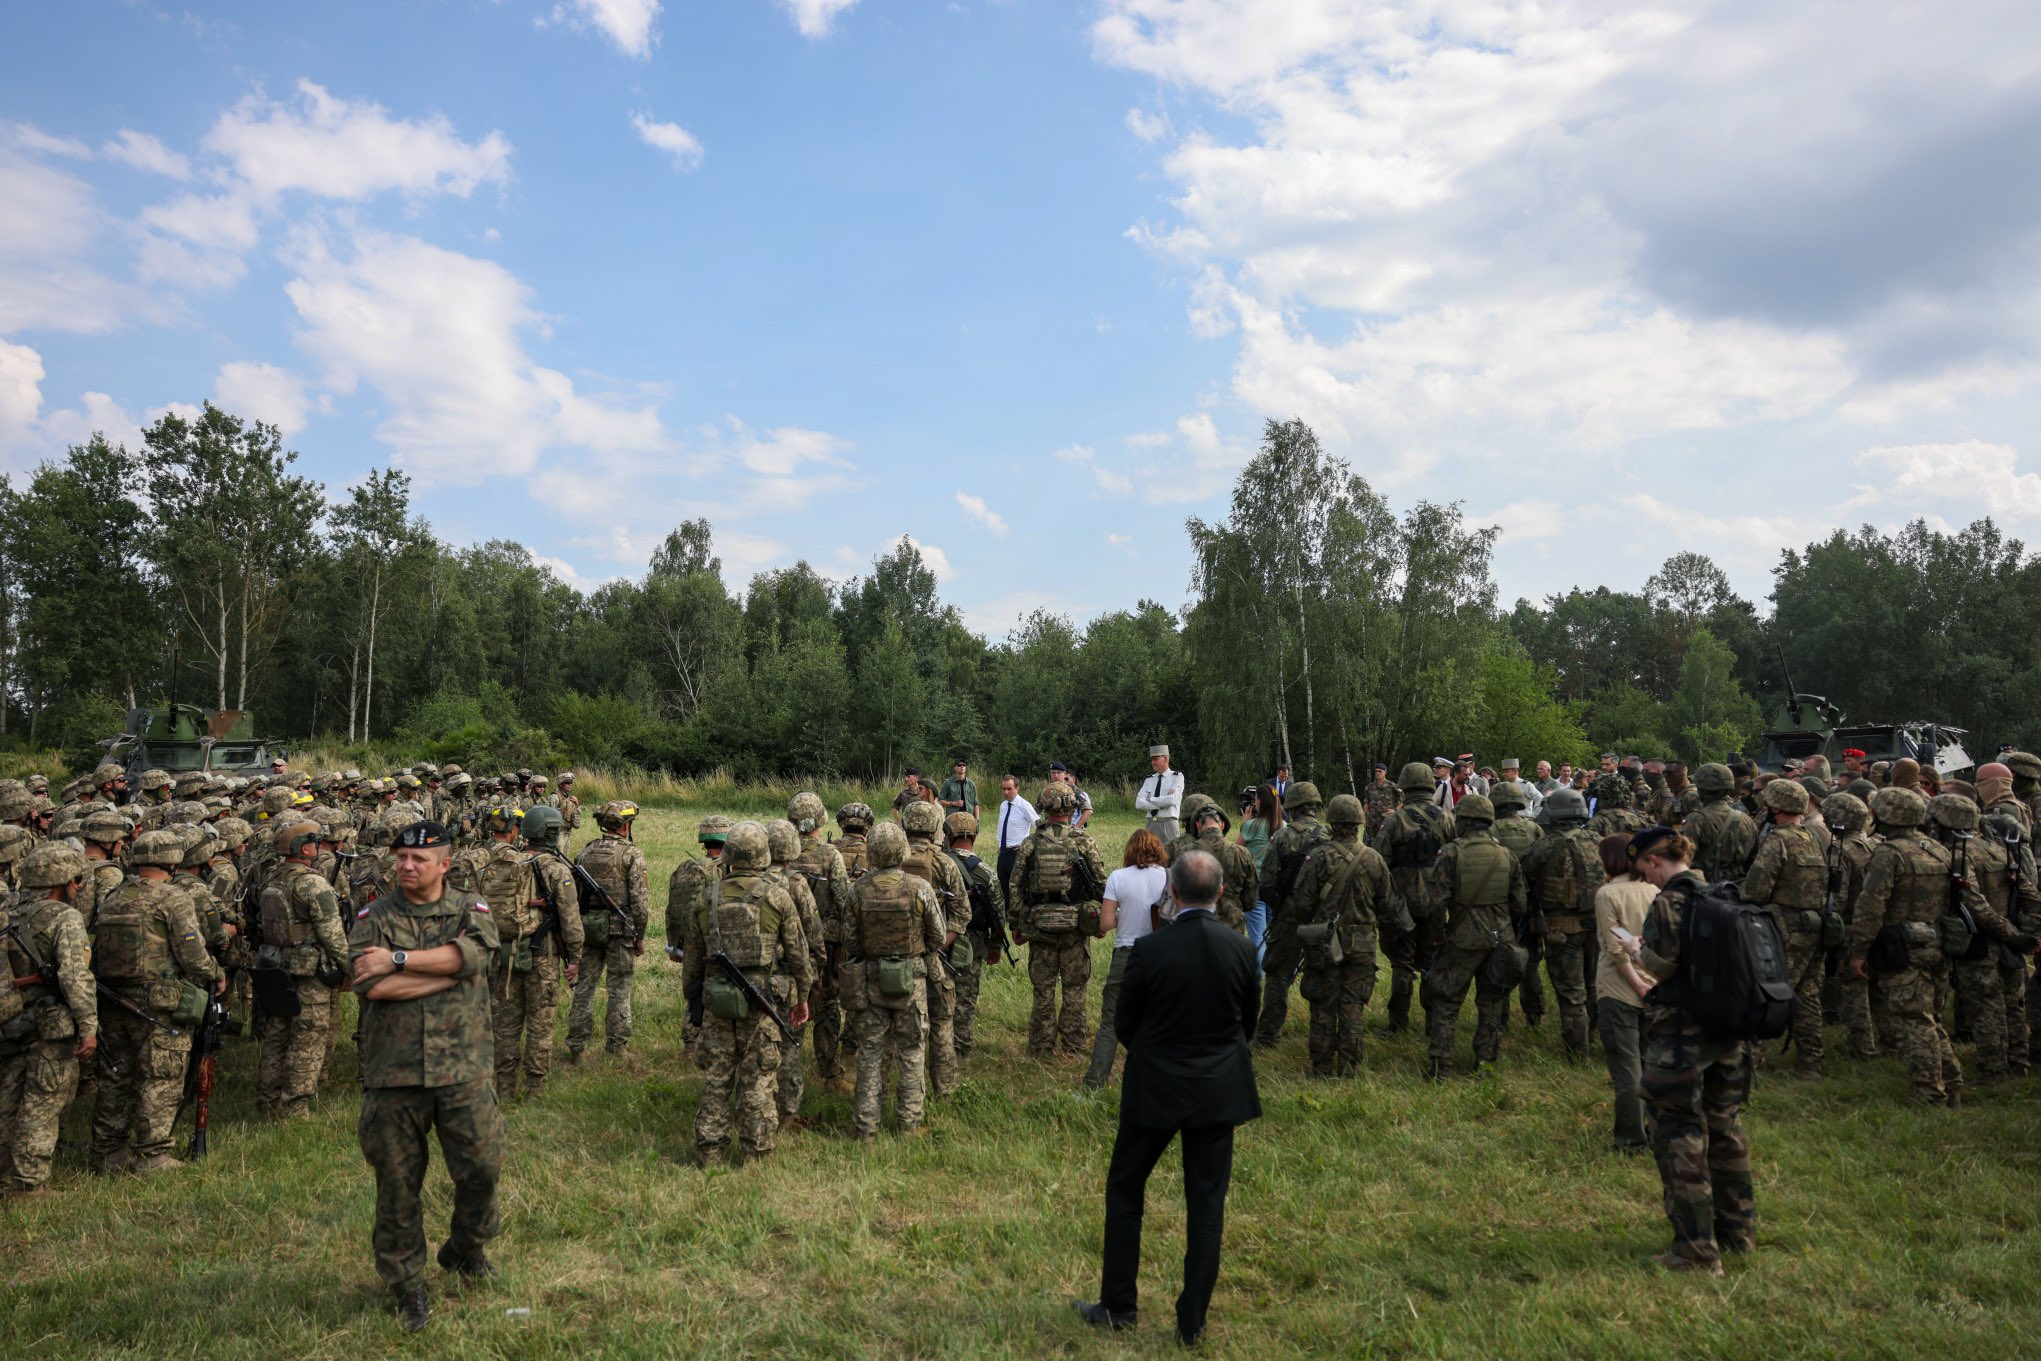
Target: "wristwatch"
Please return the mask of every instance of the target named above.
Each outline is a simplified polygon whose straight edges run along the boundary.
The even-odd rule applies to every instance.
[[[400,973],[405,971],[408,958],[407,950],[392,950],[391,958],[394,971]]]

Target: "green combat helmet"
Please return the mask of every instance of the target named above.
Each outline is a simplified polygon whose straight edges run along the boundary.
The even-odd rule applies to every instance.
[[[1295,810],[1303,810],[1320,806],[1323,801],[1315,784],[1308,781],[1295,781],[1284,790],[1283,801],[1284,812],[1288,814]]]
[[[1735,776],[1726,764],[1711,761],[1700,766],[1694,773],[1693,783],[1703,797],[1726,796],[1732,793],[1735,787]]]
[[[1578,790],[1563,788],[1553,792],[1546,800],[1541,810],[1542,815],[1547,822],[1555,824],[1585,823],[1589,817],[1586,800]]]
[[[1454,809],[1455,821],[1461,823],[1479,823],[1483,825],[1491,824],[1495,819],[1495,809],[1489,799],[1483,796],[1470,794],[1462,798]]]
[[[1499,817],[1507,815],[1505,810],[1514,811],[1528,806],[1528,802],[1522,790],[1514,782],[1502,781],[1492,787],[1489,797]]]
[[[11,864],[19,860],[34,847],[34,839],[27,829],[12,825],[0,825],[0,864]]]
[[[185,837],[180,831],[164,829],[144,833],[136,839],[128,854],[129,865],[159,867],[174,870],[181,862],[185,853]]]
[[[1408,793],[1429,795],[1437,787],[1431,768],[1424,763],[1413,761],[1405,764],[1399,772],[1396,783],[1399,790]]]
[[[521,825],[522,834],[528,843],[537,846],[550,846],[554,844],[561,829],[563,820],[559,812],[550,806],[538,805],[525,811]]]
[[[724,815],[712,814],[702,820],[697,828],[697,841],[706,846],[712,845],[719,847],[725,845],[734,825],[731,819]]]
[[[1184,797],[1179,806],[1179,817],[1183,826],[1194,829],[1198,816],[1208,808],[1214,806],[1213,801],[1209,796],[1201,793],[1193,793]]]
[[[1331,826],[1361,826],[1365,820],[1365,813],[1362,803],[1356,796],[1349,794],[1340,794],[1333,797],[1327,807],[1327,820]]]

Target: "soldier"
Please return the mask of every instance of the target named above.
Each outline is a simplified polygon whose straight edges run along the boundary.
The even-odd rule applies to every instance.
[[[1539,822],[1527,815],[1528,799],[1521,781],[1505,780],[1496,783],[1489,797],[1498,817],[1490,833],[1516,855],[1521,863],[1532,845],[1544,832]],[[1520,943],[1530,953],[1525,975],[1517,993],[1526,1023],[1535,1027],[1541,1023],[1545,1012],[1545,999],[1540,974],[1540,964],[1543,958],[1543,933],[1533,931]]]
[[[2016,940],[2012,929],[1971,886],[1957,878],[1954,855],[1946,844],[1921,832],[1927,805],[1915,790],[1893,786],[1874,794],[1870,809],[1881,841],[1868,861],[1855,915],[1845,934],[1849,968],[1870,981],[1874,1008],[1881,1003],[1890,1014],[1894,1043],[1907,1069],[1916,1101],[1953,1110],[1961,1105],[1962,1071],[1940,1019],[1947,965],[1942,924],[1953,894],[1961,899],[1971,921],[2002,940]],[[1869,964],[1875,943],[1880,966],[1874,973]],[[2029,937],[2019,947],[2032,952]]]
[[[1597,846],[1602,838],[1613,834],[1632,835],[1651,826],[1651,821],[1632,806],[1635,795],[1635,783],[1622,773],[1598,777],[1590,788],[1590,796],[1594,801],[1594,814],[1586,825]]]
[[[689,857],[682,860],[670,877],[666,916],[666,952],[670,962],[685,964],[684,948],[690,917],[724,869],[721,862],[728,835],[733,825],[730,819],[721,815],[710,815],[698,824],[697,839],[705,851],[702,858]],[[695,1046],[701,1024],[690,1016],[683,1025],[683,1048],[695,1051],[699,1063],[705,1056]]]
[[[2022,751],[2014,751],[2004,755],[2002,762],[2010,770],[2012,778],[2012,791],[2028,809],[2030,823],[2041,819],[2041,756]]]
[[[1686,763],[1672,760],[1664,765],[1662,780],[1645,806],[1644,813],[1657,825],[1678,827],[1700,807],[1699,792],[1690,781]]]
[[[801,852],[795,868],[807,884],[816,904],[822,927],[823,966],[815,999],[810,1000],[814,1013],[812,1032],[817,1077],[833,1087],[843,1082],[844,1072],[841,1054],[842,1014],[838,985],[842,915],[852,883],[841,852],[822,835],[827,812],[819,796],[810,792],[797,793],[789,802],[788,817],[801,836]]]
[[[560,979],[572,987],[577,984],[585,943],[583,916],[572,871],[557,847],[560,829],[558,811],[540,804],[525,811],[517,826],[525,845],[522,854],[504,844],[494,845],[477,879],[497,921],[500,957],[491,970],[491,995],[496,1046],[496,1085],[499,1096],[517,1099],[517,1071],[522,1058],[525,1098],[542,1096],[550,1070]],[[526,892],[522,910],[516,905],[516,891]]]
[[[1186,832],[1168,849],[1171,864],[1184,850],[1201,849],[1215,856],[1224,871],[1224,886],[1216,914],[1222,922],[1245,935],[1247,910],[1262,899],[1254,857],[1245,847],[1225,840],[1232,826],[1222,807],[1207,795],[1187,795],[1181,807],[1181,820]]]
[[[1680,825],[1681,834],[1694,846],[1694,869],[1707,883],[1740,881],[1755,852],[1758,838],[1757,824],[1735,800],[1735,777],[1728,766],[1718,763],[1706,763],[1695,772],[1695,785],[1701,806]]]
[[[1628,946],[1639,967],[1659,982],[1646,1006],[1640,1092],[1651,1115],[1648,1125],[1674,1241],[1671,1249],[1653,1259],[1667,1270],[1697,1270],[1716,1277],[1723,1276],[1722,1251],[1749,1252],[1755,1245],[1754,1186],[1740,1112],[1748,1097],[1752,1073],[1748,1046],[1741,1040],[1718,1038],[1701,1030],[1689,1011],[1671,1003],[1684,983],[1682,945],[1690,898],[1706,886],[1689,867],[1695,848],[1685,836],[1659,826],[1632,837],[1627,855],[1641,877],[1661,890],[1649,909],[1641,940]]]
[[[85,918],[90,929],[98,903],[110,896],[124,882],[125,874],[119,862],[129,835],[128,825],[117,812],[107,809],[95,809],[83,818],[79,831],[82,852],[90,865],[86,897],[79,905]]]
[[[576,1063],[594,1033],[594,1003],[597,990],[608,980],[604,1030],[605,1052],[620,1057],[627,1052],[632,1030],[632,994],[637,960],[643,952],[650,911],[648,866],[644,855],[631,838],[639,808],[629,801],[612,801],[596,811],[599,836],[583,848],[576,861],[604,889],[616,911],[594,902],[579,903],[585,950],[570,1009],[567,1039],[569,1059]]]
[[[1349,1076],[1358,1069],[1363,1049],[1362,1019],[1376,980],[1377,921],[1394,896],[1386,860],[1359,840],[1366,811],[1358,797],[1337,794],[1327,808],[1331,836],[1308,856],[1288,899],[1302,956],[1302,994],[1310,1008],[1309,1055],[1313,1077]]]
[[[554,805],[561,814],[568,832],[577,831],[581,823],[581,801],[574,793],[575,773],[569,769],[561,772],[556,780],[557,792],[554,797]]]
[[[1980,818],[1977,841],[1993,843],[1998,853],[1987,858],[1997,869],[1979,885],[1987,900],[2023,934],[2041,934],[2041,878],[2037,878],[2031,836],[2022,820],[2025,806],[2009,798],[1992,804]],[[1996,950],[2000,989],[2006,1014],[2007,1064],[2011,1076],[2024,1076],[2033,1065],[2035,1040],[2027,1005],[2030,984],[2026,959],[2000,945]]]
[[[99,1090],[92,1121],[90,1161],[94,1171],[109,1172],[131,1165],[141,1173],[182,1167],[171,1154],[171,1129],[180,1101],[191,1034],[175,1023],[194,1024],[202,1012],[205,991],[224,992],[225,976],[204,948],[195,906],[184,892],[169,883],[173,869],[184,856],[184,838],[165,828],[138,837],[129,856],[130,876],[112,896],[99,903],[90,929],[93,937],[92,969],[100,982],[153,1017],[155,1024],[123,1009],[109,1008],[103,1016]]]
[[[97,997],[88,963],[90,945],[77,906],[87,891],[89,868],[83,857],[65,845],[49,845],[33,850],[20,866],[19,881],[27,900],[0,910],[0,962],[8,966],[12,980],[35,980],[0,992],[0,1003],[11,997],[20,1003],[20,1011],[0,1025],[0,1197],[42,1198],[50,1194],[47,1189],[62,1116],[77,1089],[80,1063],[97,1049],[99,1024]]]
[[[1859,798],[1845,792],[1831,795],[1823,804],[1824,817],[1835,834],[1828,857],[1830,881],[1834,884],[1834,902],[1843,919],[1845,933],[1854,917],[1864,875],[1875,844],[1868,834],[1869,809]],[[1851,1057],[1861,1059],[1878,1057],[1883,1028],[1874,1022],[1867,981],[1841,965],[1838,946],[1839,963],[1835,973],[1838,1014],[1848,1030]]]
[[[0,898],[19,889],[17,873],[21,860],[36,845],[33,836],[26,829],[8,824],[0,824]]]
[[[900,824],[908,839],[908,850],[901,866],[908,873],[929,883],[936,893],[946,927],[940,942],[931,946],[931,954],[940,950],[946,959],[969,919],[968,891],[960,871],[938,842],[943,816],[937,804],[924,800],[910,803],[901,811]],[[928,1094],[932,1100],[946,1099],[960,1084],[954,1042],[956,979],[941,959],[931,958],[927,962],[928,1034],[926,1048],[929,1071]]]
[[[256,1104],[259,1112],[273,1119],[308,1119],[329,1054],[335,1014],[330,996],[346,982],[350,954],[334,889],[313,867],[326,834],[316,823],[305,821],[286,826],[280,833],[278,865],[261,894],[256,952],[259,1058]]]
[[[870,1139],[878,1132],[888,1051],[898,1055],[896,1117],[898,1133],[911,1136],[919,1130],[923,1114],[923,1050],[926,1031],[926,958],[946,930],[933,888],[900,868],[908,850],[905,834],[892,824],[881,824],[869,835],[870,872],[854,882],[842,925],[844,960],[840,989],[848,1017],[858,1036],[856,1093],[853,1114],[853,1138]],[[1066,825],[1061,840],[1076,841],[1083,834],[1069,832]],[[1061,803],[1066,820],[1074,798]]]
[[[1594,896],[1605,880],[1597,838],[1589,829],[1586,802],[1576,790],[1560,790],[1548,798],[1542,811],[1547,825],[1546,834],[1533,844],[1523,860],[1535,930],[1559,1009],[1562,1044],[1568,1061],[1583,1061],[1597,1018],[1591,987],[1595,974]]]
[[[969,908],[965,938],[969,940],[971,961],[957,979],[957,1003],[954,1027],[956,1052],[960,1058],[968,1054],[973,1046],[975,1014],[985,967],[998,964],[1002,952],[993,939],[1005,937],[1000,925],[1004,915],[1003,899],[995,870],[978,857],[974,850],[979,821],[974,814],[961,812],[950,814],[945,823],[948,852],[964,880]]]
[[[828,965],[828,950],[817,903],[807,879],[800,873],[801,835],[790,820],[775,819],[765,823],[770,861],[767,876],[782,888],[793,903],[809,953],[810,977],[819,983],[820,971]],[[804,1124],[799,1113],[805,1097],[805,1077],[800,1044],[807,1027],[794,1024],[792,1039],[782,1039],[777,1084],[777,1111],[780,1128],[799,1128]],[[775,973],[775,996],[784,991],[791,997],[792,980],[788,974]],[[800,1000],[807,1001],[812,1009],[814,998],[803,993]]]
[[[458,842],[464,842],[473,835],[472,823],[474,814],[473,779],[467,772],[457,770],[444,777],[443,787],[438,800],[442,816],[437,819],[447,826]]]
[[[499,1230],[497,1193],[506,1130],[491,1079],[490,999],[484,979],[499,950],[496,924],[486,903],[445,883],[451,842],[442,824],[425,820],[404,829],[396,838],[396,886],[357,912],[350,936],[354,990],[362,1003],[359,1036],[364,1101],[358,1127],[361,1149],[377,1180],[377,1205],[373,1239],[378,1275],[394,1293],[404,1326],[418,1332],[430,1319],[424,1281],[426,1244],[421,1193],[430,1156],[427,1134],[435,1128],[454,1192],[451,1232],[436,1256],[442,1269],[473,1280],[495,1275],[484,1248]]]
[[[173,799],[174,778],[166,771],[155,767],[143,772],[140,779],[142,815],[137,824],[138,831],[152,830],[161,825],[163,812]]]
[[[1806,789],[1794,780],[1776,780],[1762,792],[1769,823],[1752,864],[1740,887],[1745,899],[1768,906],[1785,940],[1788,977],[1800,1001],[1790,1036],[1796,1055],[1795,1076],[1821,1079],[1823,1052],[1821,990],[1827,948],[1842,941],[1843,918],[1834,911],[1825,850],[1802,820],[1810,804]]]
[[[835,842],[848,875],[854,881],[865,872],[865,856],[867,836],[877,821],[872,809],[863,803],[851,802],[839,809],[836,815],[837,824],[845,835]]]
[[[1950,977],[1960,1016],[1966,1021],[1975,1046],[1980,1083],[1996,1082],[2014,1075],[2013,1054],[2018,1053],[2020,1073],[2026,1070],[2028,1042],[2023,1005],[2025,958],[1973,926],[1961,951],[1949,951]],[[1946,792],[1929,800],[1929,814],[1940,836],[1957,854],[1957,873],[1978,890],[1993,912],[2012,924],[2031,915],[2030,903],[2020,901],[2014,877],[2024,872],[2025,882],[2031,884],[2031,864],[2016,862],[2012,854],[2025,849],[2016,839],[2010,848],[1998,829],[1979,834],[1980,821],[1975,803],[1963,796]],[[1999,966],[2004,953],[2017,971],[2010,997]]]
[[[733,1102],[740,1141],[749,1157],[763,1157],[774,1150],[777,1129],[776,1082],[781,1040],[773,1022],[709,955],[728,958],[760,996],[771,996],[791,1027],[808,1020],[806,995],[812,979],[807,948],[793,902],[766,874],[770,856],[766,831],[748,819],[733,826],[727,836],[725,873],[698,895],[686,920],[683,983],[692,1021],[702,1027],[697,1042],[704,1081],[694,1129],[696,1148],[704,1167],[722,1163],[729,1138]],[[786,984],[775,997],[775,974]]]
[[[1102,859],[1089,835],[1069,826],[1077,803],[1070,787],[1058,782],[1044,786],[1036,803],[1041,819],[1018,851],[1007,887],[1007,901],[1020,905],[1013,926],[1015,942],[1029,944],[1029,972],[1033,993],[1027,1044],[1030,1058],[1048,1059],[1054,1051],[1085,1058],[1090,1050],[1085,997],[1091,970],[1090,941],[1102,934],[1100,893],[1107,877]],[[1080,887],[1080,875],[1089,875],[1089,883]],[[1061,984],[1060,1012],[1056,995]]]
[[[1448,906],[1444,943],[1424,980],[1430,1077],[1435,1081],[1451,1076],[1456,1025],[1469,985],[1475,987],[1478,1017],[1473,1047],[1475,1067],[1496,1061],[1510,991],[1519,981],[1527,955],[1517,943],[1518,922],[1529,909],[1524,867],[1489,832],[1494,806],[1482,795],[1466,795],[1454,808],[1456,838],[1442,849],[1427,876],[1429,899]]]
[[[1388,778],[1388,766],[1378,762],[1374,767],[1373,778],[1364,790],[1362,796],[1366,821],[1363,839],[1371,844],[1383,822],[1394,812],[1402,799],[1398,785]]]
[[[1285,916],[1290,893],[1309,855],[1328,839],[1329,833],[1317,816],[1322,800],[1314,783],[1295,780],[1283,790],[1284,824],[1271,838],[1265,849],[1256,888],[1269,909],[1262,964],[1265,977],[1262,1005],[1252,1045],[1264,1051],[1276,1043],[1287,1017],[1289,988],[1302,963],[1302,949],[1294,934],[1295,922]]]
[[[1444,905],[1429,901],[1428,875],[1443,847],[1457,835],[1453,815],[1431,802],[1435,786],[1429,768],[1420,761],[1403,765],[1396,782],[1402,802],[1370,840],[1389,866],[1396,893],[1390,913],[1381,918],[1381,944],[1392,965],[1392,986],[1388,1006],[1388,1031],[1399,1032],[1408,1029],[1411,1000],[1419,974],[1429,963],[1443,937]]]

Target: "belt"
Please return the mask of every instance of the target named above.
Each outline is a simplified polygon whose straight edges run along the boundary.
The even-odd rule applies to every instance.
[[[1558,916],[1547,916],[1546,921],[1547,933],[1558,932],[1562,933],[1579,931],[1585,929],[1584,923],[1588,920],[1583,913]]]

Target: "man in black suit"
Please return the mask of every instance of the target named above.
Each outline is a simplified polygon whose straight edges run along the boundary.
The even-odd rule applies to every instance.
[[[1218,1271],[1226,1194],[1230,1183],[1234,1127],[1262,1114],[1248,1045],[1258,1016],[1259,970],[1247,938],[1220,923],[1214,912],[1223,888],[1223,871],[1216,858],[1200,850],[1181,854],[1169,872],[1175,921],[1136,942],[1121,988],[1114,1024],[1128,1050],[1123,1079],[1120,1122],[1108,1174],[1101,1296],[1097,1304],[1075,1301],[1071,1307],[1097,1327],[1132,1328],[1136,1319],[1136,1288],[1147,1177],[1173,1138],[1180,1136],[1188,1220],[1183,1289],[1176,1302],[1178,1340],[1190,1346],[1200,1339]]]

